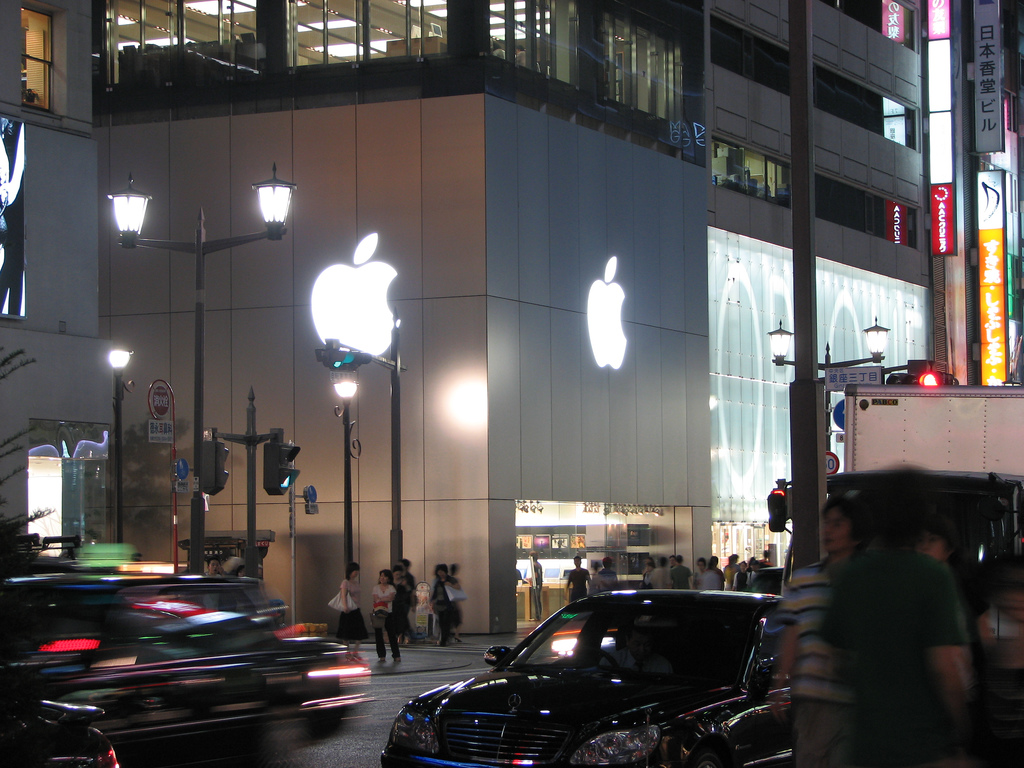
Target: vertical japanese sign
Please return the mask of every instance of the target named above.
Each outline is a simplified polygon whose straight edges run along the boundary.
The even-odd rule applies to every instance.
[[[986,385],[1002,385],[1007,379],[1007,330],[1005,278],[1005,236],[1004,175],[1002,171],[986,171],[978,173],[979,267],[979,298],[981,341],[981,382]]]
[[[932,255],[951,255],[955,253],[955,226],[953,192],[953,186],[949,184],[932,184],[931,189],[931,219]]]
[[[905,220],[906,214],[906,206],[887,199],[885,202],[886,207],[887,239],[896,244],[906,244]]]
[[[894,0],[882,0],[882,30],[886,37],[903,44],[907,34],[906,13],[906,9],[899,3]]]
[[[1002,104],[1003,76],[1000,24],[1000,9],[998,0],[975,0],[974,37],[975,82],[974,99],[975,151],[979,153],[1001,152],[1004,148],[1004,138]]]
[[[930,0],[927,5],[928,29],[928,39],[933,40],[948,39],[950,36],[950,8],[951,0]]]

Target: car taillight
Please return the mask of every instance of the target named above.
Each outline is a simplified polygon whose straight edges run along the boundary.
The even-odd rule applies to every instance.
[[[38,649],[39,652],[48,653],[57,653],[78,652],[98,649],[101,640],[94,638],[77,638],[75,639],[69,639],[59,640],[41,644]]]
[[[120,768],[114,750],[112,747],[108,747],[107,751],[98,756],[95,764],[95,768]]]

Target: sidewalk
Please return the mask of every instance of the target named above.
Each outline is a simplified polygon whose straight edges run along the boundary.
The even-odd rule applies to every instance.
[[[369,642],[364,641],[359,652],[366,661],[372,675],[392,675],[405,673],[453,669],[484,666],[483,655],[487,648],[498,645],[514,647],[536,626],[532,624],[520,624],[515,633],[481,634],[462,634],[463,642],[452,642],[446,647],[436,646],[434,638],[401,646],[401,661],[395,663],[390,657],[390,646],[387,647],[388,656],[386,662],[377,662],[376,651],[372,638]]]

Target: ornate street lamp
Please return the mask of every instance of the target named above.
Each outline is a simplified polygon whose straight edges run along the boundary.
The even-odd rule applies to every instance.
[[[284,234],[295,184],[277,179],[275,163],[271,179],[253,185],[258,197],[266,229],[260,232],[207,241],[204,214],[200,208],[194,241],[171,241],[139,238],[150,196],[135,190],[131,175],[127,189],[107,196],[112,200],[116,227],[120,235],[119,244],[125,248],[140,247],[194,253],[196,293],[195,316],[195,337],[194,452],[194,488],[191,505],[189,573],[200,574],[204,571],[205,507],[199,473],[202,453],[204,412],[205,308],[205,255],[263,239],[280,240]],[[255,548],[255,523],[250,519],[247,534],[247,551]]]

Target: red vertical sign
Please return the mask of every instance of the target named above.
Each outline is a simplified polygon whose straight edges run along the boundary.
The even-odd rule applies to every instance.
[[[887,199],[886,205],[887,239],[896,244],[906,244],[906,230],[905,226],[906,206]]]
[[[951,255],[955,253],[955,214],[953,194],[953,188],[951,184],[936,184],[931,186],[931,223],[932,255]]]

